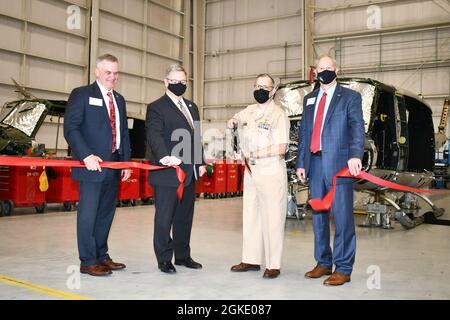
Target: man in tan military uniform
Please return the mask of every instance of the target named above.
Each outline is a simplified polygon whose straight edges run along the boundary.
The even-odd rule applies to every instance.
[[[260,270],[264,253],[266,269],[264,273],[264,278],[276,278],[280,273],[280,269],[283,245],[285,221],[287,208],[287,174],[284,158],[289,140],[289,120],[284,110],[273,102],[273,96],[275,92],[274,81],[270,75],[262,74],[257,77],[254,87],[254,96],[258,103],[249,106],[242,111],[236,114],[228,122],[228,128],[238,127],[241,140],[241,149],[247,164],[244,179],[243,220],[243,245],[242,262],[232,267],[231,271],[237,272],[254,271]]]

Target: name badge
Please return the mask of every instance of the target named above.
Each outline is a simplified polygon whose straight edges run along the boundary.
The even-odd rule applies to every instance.
[[[314,97],[310,98],[307,99],[307,104],[306,104],[307,106],[313,104],[315,104],[316,98]]]
[[[103,106],[103,100],[98,98],[89,97],[89,105],[98,106]]]
[[[263,122],[262,122],[258,124],[258,128],[260,129],[269,130],[270,128],[270,124]]]

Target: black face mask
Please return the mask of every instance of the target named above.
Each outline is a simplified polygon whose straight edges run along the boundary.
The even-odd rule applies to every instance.
[[[187,87],[184,83],[183,85],[180,81],[180,83],[173,84],[169,84],[168,86],[168,90],[172,92],[173,94],[177,96],[182,96],[185,92]]]
[[[268,101],[269,99],[269,97],[270,91],[264,90],[265,89],[254,90],[254,97],[257,102],[261,104],[262,104]]]
[[[317,74],[317,78],[320,82],[324,84],[328,84],[332,82],[337,76],[335,71],[329,70],[325,70]]]

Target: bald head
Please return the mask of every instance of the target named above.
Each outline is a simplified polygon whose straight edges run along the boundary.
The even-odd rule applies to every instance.
[[[337,73],[337,64],[335,59],[328,55],[325,54],[318,57],[316,64],[316,68],[317,72],[320,72],[324,70],[335,70]]]

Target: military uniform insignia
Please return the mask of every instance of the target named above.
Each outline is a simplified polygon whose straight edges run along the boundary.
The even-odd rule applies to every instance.
[[[267,120],[268,119],[264,119],[264,120],[258,123],[258,128],[261,129],[268,130],[270,129],[270,125]]]

